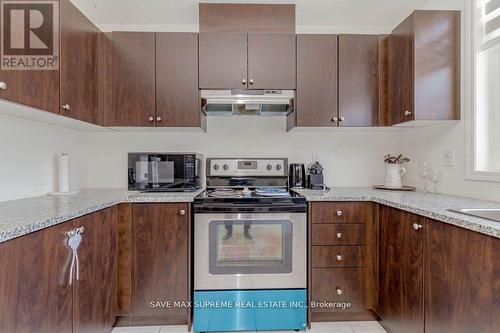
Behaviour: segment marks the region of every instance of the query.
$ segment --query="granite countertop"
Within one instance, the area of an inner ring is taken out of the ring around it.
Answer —
[[[81,191],[74,195],[62,197],[50,196],[43,196],[4,202],[0,202],[0,243],[18,237],[121,203],[151,203],[174,202],[192,202],[203,190],[190,193],[140,193],[117,189],[90,189]],[[363,187],[334,188],[330,191],[294,190],[310,201],[370,201],[400,209],[494,237],[500,238],[500,223],[493,221],[452,212],[447,210],[451,208],[500,208],[500,203],[447,195],[433,194],[418,192],[392,192]]]
[[[186,202],[192,202],[196,196],[203,191],[184,193],[148,193],[130,192],[126,190],[114,189],[90,189],[83,190],[76,194],[68,196],[43,196],[3,202],[0,202],[0,243],[54,225],[121,203],[131,202],[135,203]]]
[[[328,191],[316,190],[294,190],[298,193],[306,197],[307,201],[370,201],[396,208],[467,229],[498,238],[500,238],[500,223],[490,220],[466,215],[449,211],[448,209],[469,208],[500,208],[500,202],[486,201],[463,197],[440,194],[434,194],[419,192],[401,192],[378,190],[366,187],[354,188],[335,188]]]

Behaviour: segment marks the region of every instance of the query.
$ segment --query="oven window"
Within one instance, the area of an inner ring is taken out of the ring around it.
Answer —
[[[209,240],[210,274],[283,274],[292,272],[292,222],[288,220],[220,220],[209,222]]]

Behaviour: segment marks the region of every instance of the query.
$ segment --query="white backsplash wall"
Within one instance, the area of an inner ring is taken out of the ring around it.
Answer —
[[[140,151],[189,152],[203,153],[205,157],[287,157],[291,163],[302,162],[309,163],[314,155],[325,168],[325,182],[331,186],[369,186],[383,181],[383,157],[386,152],[399,153],[400,133],[385,129],[364,129],[304,130],[285,132],[285,117],[214,117],[208,119],[208,133],[166,130],[162,132],[150,133],[139,132],[101,133],[91,133],[89,147],[93,147],[88,160],[88,187],[104,187],[123,188],[127,186],[127,153]]]
[[[13,117],[0,115],[0,201],[3,201],[46,194],[55,190],[57,185],[57,165],[56,154],[65,151],[70,154],[72,159],[71,167],[72,173],[71,181],[74,188],[85,188],[87,184],[86,152],[87,148],[86,142],[88,133],[81,132]]]
[[[421,190],[423,186],[422,180],[418,177],[417,166],[419,161],[425,160],[431,163],[432,167],[441,169],[443,175],[441,181],[438,185],[438,191],[442,193],[471,197],[489,200],[500,201],[500,183],[491,182],[471,181],[465,179],[465,153],[464,122],[462,121],[453,125],[442,125],[418,129],[414,129],[408,132],[402,133],[402,144],[405,150],[414,161],[410,166],[407,176],[407,181],[418,186]],[[455,167],[444,167],[444,158],[443,153],[448,150],[455,150]]]

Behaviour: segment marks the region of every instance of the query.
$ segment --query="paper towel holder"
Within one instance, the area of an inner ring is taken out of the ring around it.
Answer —
[[[57,154],[58,174],[58,191],[48,193],[49,196],[66,196],[73,195],[80,192],[78,191],[70,191],[70,155],[64,152],[60,152],[62,153]]]

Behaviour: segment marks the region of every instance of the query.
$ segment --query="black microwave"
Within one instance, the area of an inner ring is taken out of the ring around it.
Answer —
[[[200,170],[202,163],[203,156],[195,153],[128,153],[128,190],[147,192],[193,192],[201,188],[200,179]]]

